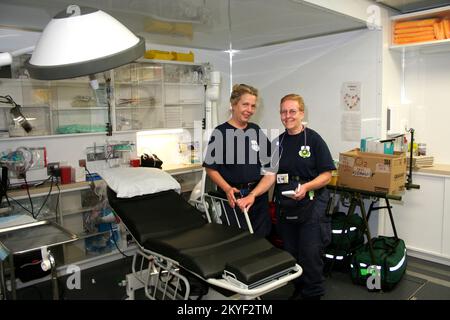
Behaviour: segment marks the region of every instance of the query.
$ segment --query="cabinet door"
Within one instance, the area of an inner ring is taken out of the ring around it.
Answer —
[[[21,214],[25,214],[33,217],[38,220],[48,220],[57,221],[59,218],[58,210],[59,203],[57,194],[49,194],[51,195],[32,196],[31,200],[27,197],[23,197],[15,201],[10,200],[12,209],[11,215]]]
[[[194,188],[197,183],[201,180],[202,176],[202,171],[198,171],[194,172],[180,174],[177,174],[173,176],[180,184],[182,193],[186,192],[190,193]]]
[[[116,121],[116,130],[121,131],[160,128],[164,126],[162,103],[162,66],[152,63],[132,63],[114,70],[115,103]]]
[[[201,105],[204,103],[204,89],[203,85],[193,84],[187,84],[165,83],[165,104],[168,105],[194,105],[192,104]]]
[[[29,136],[46,135],[51,133],[50,114],[50,108],[51,96],[49,83],[45,81],[32,80],[28,79],[0,79],[0,96],[10,95],[17,105],[21,105],[21,112],[31,125],[33,129],[28,133],[16,122],[13,119],[10,112],[13,106],[5,103],[0,103],[0,134],[4,137],[16,137]]]
[[[53,129],[56,134],[102,132],[106,131],[106,124],[108,121],[108,105],[106,91],[106,85],[103,74],[98,74],[97,77],[99,84],[99,88],[95,90],[91,87],[88,77],[83,77],[67,80],[62,80],[52,81],[52,94],[53,102],[52,115]]]
[[[116,222],[115,218],[107,203],[101,202],[98,196],[90,189],[83,190],[64,193],[61,197],[61,209],[63,226],[67,229],[78,235],[79,240],[64,246],[64,256],[65,264],[73,263],[82,260],[95,256],[108,253],[116,249],[116,245],[121,247],[121,236],[120,229]]]
[[[166,127],[175,127],[194,128],[194,121],[201,121],[204,115],[204,110],[205,88],[203,84],[204,80],[203,75],[203,70],[202,66],[196,65],[168,64],[164,66],[165,112]]]

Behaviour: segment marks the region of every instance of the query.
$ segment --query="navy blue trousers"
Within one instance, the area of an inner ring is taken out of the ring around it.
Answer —
[[[311,208],[312,213],[309,219],[301,223],[292,223],[280,222],[278,225],[280,235],[283,241],[284,249],[293,255],[296,259],[298,263],[303,269],[302,275],[294,281],[297,290],[300,290],[302,297],[308,297],[319,296],[323,295],[325,291],[323,285],[324,281],[323,270],[324,266],[323,255],[325,247],[328,246],[331,240],[331,218],[325,214],[329,196],[328,190],[324,189],[320,194]]]

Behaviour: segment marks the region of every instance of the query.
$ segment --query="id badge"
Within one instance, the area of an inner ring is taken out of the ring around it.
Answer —
[[[277,174],[277,184],[288,184],[289,182],[289,176],[286,172],[286,174]]]

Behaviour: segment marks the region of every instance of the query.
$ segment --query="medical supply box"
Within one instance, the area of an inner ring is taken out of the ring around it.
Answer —
[[[403,191],[406,180],[406,169],[407,161],[405,152],[396,152],[392,155],[365,152],[361,152],[360,149],[354,149],[340,154],[338,172],[338,185],[340,186],[367,191],[389,193],[389,194],[396,193]]]

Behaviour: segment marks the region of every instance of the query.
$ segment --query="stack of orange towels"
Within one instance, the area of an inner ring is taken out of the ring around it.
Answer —
[[[433,18],[419,20],[400,22],[396,22],[394,30],[394,44],[408,44],[412,43],[448,39],[450,39],[450,17],[443,18],[445,19]]]

